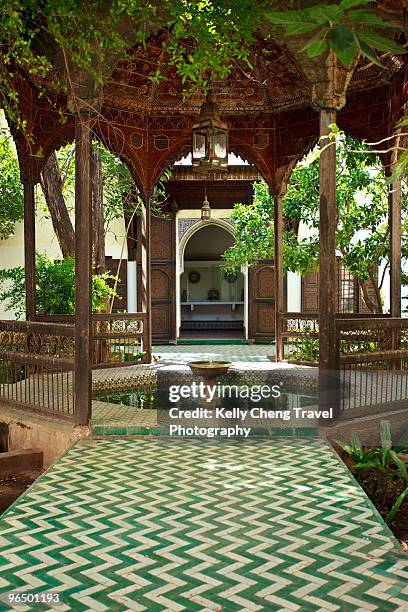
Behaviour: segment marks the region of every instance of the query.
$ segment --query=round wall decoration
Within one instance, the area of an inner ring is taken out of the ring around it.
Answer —
[[[199,282],[201,277],[200,273],[197,271],[191,271],[188,278],[190,283],[195,284]]]

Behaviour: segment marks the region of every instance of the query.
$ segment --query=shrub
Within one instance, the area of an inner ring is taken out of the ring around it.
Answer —
[[[62,260],[54,260],[37,253],[36,260],[36,306],[37,314],[55,315],[60,314],[73,314],[75,310],[75,262],[73,257]],[[25,313],[25,275],[23,266],[7,270],[0,270],[0,301],[5,302],[5,310],[15,310],[18,319]],[[116,294],[107,282],[116,278],[106,274],[93,275],[92,282],[92,308],[94,312],[103,310],[109,298]]]

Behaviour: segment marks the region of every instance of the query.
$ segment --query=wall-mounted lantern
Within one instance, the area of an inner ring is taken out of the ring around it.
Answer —
[[[197,171],[205,172],[212,171],[228,171],[228,126],[220,119],[218,106],[216,103],[214,94],[209,92],[201,108],[199,122],[193,125],[192,132],[192,162],[193,168]]]

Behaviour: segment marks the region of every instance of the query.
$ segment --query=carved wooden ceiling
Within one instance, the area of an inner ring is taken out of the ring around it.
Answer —
[[[266,41],[258,38],[253,50],[251,61],[253,69],[237,64],[226,80],[212,80],[212,87],[222,114],[226,116],[239,113],[273,113],[305,106],[310,103],[310,85],[302,70],[286,48],[279,47],[274,41]],[[183,85],[178,77],[174,66],[170,66],[164,48],[168,34],[161,33],[150,40],[146,48],[140,47],[134,49],[130,58],[117,63],[107,84],[104,89],[104,103],[109,106],[146,114],[192,114],[197,115],[204,100],[203,93],[195,93],[183,98]],[[362,91],[388,83],[403,66],[403,61],[394,57],[387,57],[383,70],[364,60],[360,61],[349,86],[349,92]],[[152,80],[158,72],[162,79],[158,82]]]
[[[286,44],[259,38],[254,46],[251,60],[253,69],[237,64],[227,79],[211,82],[221,113],[229,125],[230,150],[254,164],[276,192],[280,190],[295,164],[317,141],[319,128],[318,113],[311,107],[312,85],[310,77],[310,65],[302,64],[303,54],[294,56]],[[151,38],[146,48],[137,47],[114,66],[102,92],[102,104],[95,118],[93,130],[109,149],[127,163],[140,189],[151,190],[167,166],[189,152],[192,127],[204,98],[200,92],[183,98],[183,85],[169,62],[164,47],[168,33],[160,32]],[[375,141],[391,135],[399,118],[405,113],[408,91],[408,56],[391,57],[383,56],[384,69],[360,59],[348,84],[346,104],[338,114],[338,125],[353,137]],[[39,95],[38,85],[29,74],[19,84],[21,107],[31,134],[31,140],[24,139],[18,132],[14,133],[19,156],[22,176],[37,180],[45,159],[54,150],[74,138],[74,116],[68,111],[66,98],[51,91],[49,97]],[[401,6],[393,0],[384,0],[380,5],[391,14]],[[163,77],[157,82],[151,79],[159,69]],[[317,59],[314,75],[318,74],[323,60]],[[61,111],[66,121],[61,122]]]

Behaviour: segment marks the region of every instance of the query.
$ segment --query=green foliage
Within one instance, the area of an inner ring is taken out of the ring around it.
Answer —
[[[337,140],[337,173],[336,177],[338,214],[338,226],[335,245],[341,254],[344,268],[363,281],[370,280],[382,261],[389,262],[390,254],[388,215],[388,185],[383,169],[377,156],[365,150],[362,144],[339,133]],[[318,269],[319,253],[319,160],[316,148],[299,163],[293,171],[283,203],[284,216],[286,220],[283,247],[284,270],[304,274]],[[254,202],[248,205],[237,204],[233,210],[234,229],[236,244],[225,253],[227,267],[232,270],[264,258],[273,258],[273,202],[265,183],[254,184]],[[402,201],[402,260],[408,261],[408,199],[405,192]],[[301,223],[309,229],[308,236],[298,237],[298,228]],[[402,284],[408,284],[407,274],[403,274]]]
[[[353,63],[359,52],[371,61],[380,66],[381,62],[376,52],[386,52],[394,54],[402,54],[406,52],[404,47],[382,33],[383,31],[401,29],[401,24],[384,19],[376,13],[372,6],[367,6],[373,4],[371,0],[342,0],[335,4],[317,3],[310,7],[304,9],[281,11],[269,11],[267,15],[272,24],[283,28],[286,35],[290,36],[314,33],[305,46],[303,50],[312,58],[319,56],[329,49],[333,51],[343,64],[347,66]]]
[[[198,0],[147,2],[140,0],[117,0],[107,3],[102,0],[88,0],[84,2],[53,0],[1,0],[0,26],[3,56],[0,66],[0,89],[7,92],[7,115],[24,127],[24,118],[20,114],[18,106],[18,96],[11,79],[14,70],[20,69],[43,78],[56,78],[44,48],[60,56],[66,67],[79,68],[90,75],[96,89],[110,73],[109,69],[119,56],[125,56],[128,48],[138,44],[144,46],[149,35],[163,28],[172,32],[166,44],[167,62],[175,67],[182,81],[189,90],[207,83],[210,69],[213,76],[225,77],[238,60],[248,66],[250,47],[254,40],[253,33],[261,25],[265,9],[271,2],[266,0]],[[60,89],[65,89],[68,80],[62,78],[54,85]],[[151,78],[158,81],[165,77],[158,73]]]
[[[368,281],[371,271],[378,266],[382,260],[389,258],[388,223],[388,185],[380,162],[376,156],[366,151],[360,143],[348,137],[341,136],[337,142],[337,169],[336,178],[338,213],[338,228],[336,238],[336,244],[342,256],[343,266],[355,276]],[[294,235],[289,233],[285,238],[286,269],[303,273],[317,268],[318,260],[319,194],[319,161],[311,153],[311,164],[307,158],[296,167],[289,182],[287,194],[284,200],[284,215],[294,223],[303,222],[315,232],[308,238],[298,241]],[[405,203],[405,216],[408,212],[408,208]]]
[[[299,361],[314,362],[318,361],[319,357],[319,342],[318,338],[307,337],[297,339],[295,350],[289,355],[288,360],[291,361]]]
[[[53,260],[37,253],[36,264],[36,308],[38,314],[73,314],[75,310],[75,262],[73,258],[67,258],[63,260]],[[4,269],[0,270],[0,301],[5,302],[5,310],[16,310],[16,317],[20,318],[25,312],[25,276],[23,267],[17,267],[8,270]],[[92,308],[94,312],[102,311],[114,293],[107,282],[116,278],[106,274],[92,276]]]
[[[260,259],[267,259],[272,257],[274,240],[273,231],[273,214],[274,204],[267,185],[264,181],[253,183],[254,194],[252,203],[248,204],[239,203],[235,205],[231,217],[234,222],[234,228],[235,244],[224,253],[225,263],[223,267],[226,272],[233,274],[239,270],[242,265],[253,265]]]
[[[22,220],[24,215],[23,194],[17,157],[13,148],[10,137],[6,130],[0,129],[0,239],[6,239],[13,235],[15,227],[15,223]],[[0,116],[0,123],[2,120],[2,116]]]
[[[401,505],[408,496],[408,473],[406,463],[398,456],[399,452],[408,450],[404,447],[392,445],[390,426],[389,421],[382,421],[380,425],[380,446],[375,448],[364,448],[358,435],[354,431],[349,443],[337,442],[340,446],[354,462],[352,470],[359,482],[364,486],[367,474],[375,476],[371,488],[367,491],[372,499],[376,500],[379,488],[382,495],[381,504],[385,504],[387,497],[391,496],[393,499],[391,507],[386,516],[386,522],[389,523],[393,521]],[[398,490],[398,495],[393,493]]]
[[[129,218],[134,214],[140,214],[142,202],[137,187],[129,169],[126,164],[98,143],[94,143],[94,146],[99,146],[102,163],[103,181],[103,188],[105,223],[106,228],[115,219],[124,218]],[[163,216],[162,205],[166,197],[165,188],[167,182],[171,176],[171,168],[166,169],[154,190],[151,205],[152,216]]]
[[[102,164],[102,177],[105,231],[113,221],[125,217],[130,218],[134,212],[139,213],[141,209],[141,200],[133,177],[127,165],[117,156],[111,153],[98,141],[94,141],[92,146],[98,148]],[[69,203],[73,202],[75,186],[75,146],[73,142],[57,150],[57,158],[63,186],[63,194],[69,210]],[[163,174],[154,191],[151,206],[152,214],[156,216],[163,216],[161,207],[166,196],[165,191],[165,186],[171,175],[171,168],[167,168]]]

